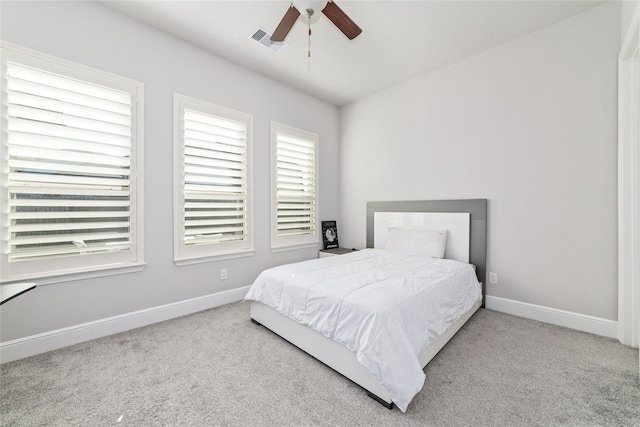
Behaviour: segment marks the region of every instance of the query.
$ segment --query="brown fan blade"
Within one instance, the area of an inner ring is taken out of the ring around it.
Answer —
[[[300,12],[291,4],[270,39],[273,42],[283,42],[293,26],[300,15]]]
[[[361,28],[352,21],[333,1],[328,1],[325,8],[322,11],[325,16],[341,31],[345,34],[346,37],[352,40],[362,32]]]

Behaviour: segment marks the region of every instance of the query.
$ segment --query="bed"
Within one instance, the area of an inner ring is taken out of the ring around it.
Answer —
[[[251,302],[251,320],[274,332],[359,385],[374,399],[390,408],[395,404],[403,413],[425,382],[424,367],[483,304],[486,251],[486,199],[465,200],[388,202],[368,202],[367,207],[367,248],[344,255],[316,259],[267,269],[260,274],[244,299]]]

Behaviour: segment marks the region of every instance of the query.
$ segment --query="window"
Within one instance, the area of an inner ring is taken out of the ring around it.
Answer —
[[[318,242],[317,209],[317,151],[318,135],[273,122],[271,126],[272,179],[272,248],[276,249],[296,247],[303,245],[314,245]]]
[[[202,262],[214,257],[224,257],[250,255],[253,250],[253,238],[251,213],[250,171],[252,124],[252,115],[175,94],[174,99],[174,170],[175,174],[174,207],[174,258],[177,263]]]
[[[1,193],[2,205],[0,233],[2,238],[1,281],[12,281],[131,266],[142,263],[141,196],[142,186],[139,177],[142,147],[141,115],[142,84],[3,43],[2,48],[2,178]]]

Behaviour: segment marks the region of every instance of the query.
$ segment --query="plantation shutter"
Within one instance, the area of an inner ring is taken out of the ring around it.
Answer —
[[[184,243],[188,245],[247,240],[247,221],[247,126],[245,122],[232,120],[184,108]]]
[[[131,250],[131,216],[130,209],[131,193],[132,97],[130,93],[85,82],[7,61],[7,111],[8,157],[9,261],[113,251]]]
[[[315,181],[316,173],[315,167],[316,163],[315,157],[316,153],[314,141],[294,136],[277,131],[276,136],[276,215],[277,219],[276,228],[276,237],[309,235],[315,233],[316,215],[316,185]]]

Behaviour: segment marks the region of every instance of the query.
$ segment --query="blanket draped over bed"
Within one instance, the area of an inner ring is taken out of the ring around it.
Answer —
[[[425,376],[417,356],[450,325],[473,306],[481,297],[481,289],[472,266],[458,261],[413,256],[379,249],[367,249],[344,255],[323,258],[275,267],[261,272],[244,299],[257,301],[343,345],[355,353],[359,362],[380,384],[387,391],[398,408],[404,412],[412,399],[423,387]]]

